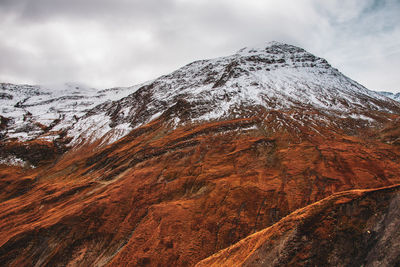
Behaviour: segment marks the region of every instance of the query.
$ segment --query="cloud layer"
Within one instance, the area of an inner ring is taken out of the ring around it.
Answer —
[[[85,0],[1,0],[0,8],[0,81],[7,82],[41,84],[71,81],[84,83],[101,88],[131,85],[155,78],[194,60],[232,54],[240,48],[275,40],[300,46],[313,53],[326,59],[345,74],[371,89],[378,90],[400,91],[400,15],[400,2],[396,0],[350,0],[346,1],[332,0],[265,1],[257,0],[202,0],[198,1],[184,0]]]

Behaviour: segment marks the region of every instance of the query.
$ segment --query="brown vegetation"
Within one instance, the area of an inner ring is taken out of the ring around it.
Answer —
[[[384,187],[400,183],[400,147],[394,143],[396,130],[386,130],[391,134],[374,129],[363,128],[355,135],[336,129],[320,129],[320,135],[304,126],[301,133],[287,129],[273,132],[269,131],[275,121],[257,117],[183,126],[173,129],[160,119],[139,128],[117,142],[100,149],[96,143],[72,149],[53,161],[38,161],[38,169],[26,170],[4,166],[0,167],[0,183],[5,190],[0,193],[0,266],[59,265],[86,266],[90,265],[131,266],[139,265],[160,266],[190,266],[254,233],[274,224],[292,212],[341,191],[352,189]],[[313,230],[322,239],[329,240],[332,228],[331,220],[325,220]],[[306,249],[297,255],[298,259],[309,259]],[[349,204],[355,197],[358,193],[350,193]],[[347,202],[344,194],[339,200]]]

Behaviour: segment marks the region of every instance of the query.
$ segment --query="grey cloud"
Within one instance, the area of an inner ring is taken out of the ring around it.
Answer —
[[[60,0],[1,0],[0,5],[0,54],[3,59],[0,63],[0,80],[14,82],[31,82],[36,83],[74,81],[83,82],[99,87],[130,85],[157,77],[194,60],[231,54],[242,47],[274,40],[281,41],[297,45],[325,58],[346,74],[372,89],[399,90],[400,79],[391,69],[400,69],[400,55],[399,24],[400,3],[396,0],[349,0],[344,2],[337,0],[262,1],[254,0],[213,0],[194,1],[182,0],[113,0],[64,1]]]
[[[79,0],[71,0],[67,1],[63,0],[3,0],[0,4],[0,11],[6,13],[11,12],[15,13],[18,20],[30,22],[41,22],[62,17],[62,18],[82,20],[101,19],[111,19],[115,20],[124,19],[131,17],[140,18],[144,18],[150,14],[159,16],[168,11],[174,8],[174,1],[170,0],[156,1],[158,0],[148,0],[144,1],[136,0],[87,0],[83,1]]]

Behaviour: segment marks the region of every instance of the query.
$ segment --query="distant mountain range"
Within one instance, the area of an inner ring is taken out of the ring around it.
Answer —
[[[386,92],[382,91],[384,92],[377,92],[383,95],[393,99],[397,101],[400,101],[400,92],[398,93]]]

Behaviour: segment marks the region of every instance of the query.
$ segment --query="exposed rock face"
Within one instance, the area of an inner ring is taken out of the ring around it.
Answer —
[[[400,234],[398,230],[400,223],[400,211],[397,207],[400,203],[400,186],[374,190],[356,190],[338,193],[325,199],[306,207],[291,214],[272,226],[254,234],[242,240],[236,244],[198,263],[196,267],[207,266],[398,266],[400,262],[399,252],[400,246]]]
[[[56,157],[63,154],[66,148],[61,143],[53,142],[48,142],[41,140],[32,140],[34,141],[20,142],[16,141],[12,142],[8,142],[0,143],[0,157],[3,158],[4,163],[7,163],[7,158],[14,158],[19,159],[23,162],[30,165],[35,166],[40,164],[44,164],[53,162]]]
[[[100,104],[77,117],[75,122],[65,127],[50,140],[43,139],[42,133],[28,140],[11,138],[7,133],[1,143],[0,191],[0,265],[23,266],[40,265],[61,266],[191,266],[253,233],[275,224],[292,212],[341,191],[382,187],[400,184],[400,104],[364,88],[329,66],[327,62],[308,53],[301,48],[271,42],[266,48],[244,49],[229,57],[195,62],[172,73],[133,89],[133,93],[119,100]],[[4,122],[4,130],[19,126],[14,122]]]

